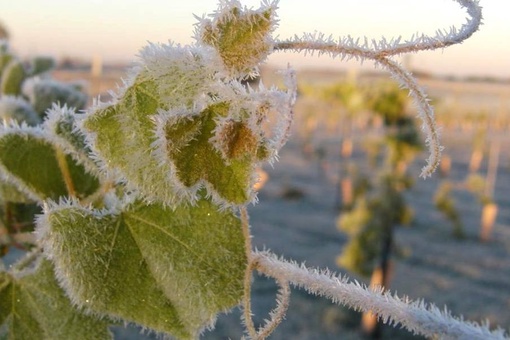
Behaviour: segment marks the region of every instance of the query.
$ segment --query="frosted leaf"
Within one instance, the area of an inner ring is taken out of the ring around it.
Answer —
[[[0,173],[7,182],[13,184],[21,191],[36,201],[42,201],[49,198],[55,200],[63,196],[74,196],[82,198],[89,196],[98,189],[99,183],[96,177],[91,175],[68,154],[63,153],[43,130],[39,128],[31,128],[24,126],[11,126],[0,130]],[[13,157],[13,155],[23,155],[23,157]]]
[[[273,46],[273,42],[270,35],[274,29],[276,24],[276,3],[267,4],[256,10],[250,10],[246,8],[242,8],[238,1],[225,1],[220,3],[220,7],[217,12],[213,15],[213,20],[201,19],[196,35],[197,40],[201,43],[214,47],[220,56],[226,69],[230,76],[235,77],[242,77],[249,73],[263,61],[272,50]]]
[[[38,231],[46,252],[55,263],[57,276],[74,303],[93,312],[139,324],[159,332],[170,334],[179,338],[196,338],[203,328],[213,324],[217,314],[236,306],[242,297],[244,270],[246,266],[243,237],[239,219],[231,212],[221,212],[209,202],[201,200],[194,206],[181,206],[170,209],[158,204],[147,205],[135,202],[114,213],[86,209],[74,204],[49,207],[43,216],[38,221]]]
[[[12,273],[0,272],[0,326],[0,337],[6,334],[8,339],[36,340],[53,339],[79,339],[88,340],[111,339],[112,336],[108,329],[108,320],[101,320],[93,316],[87,315],[74,307],[56,281],[51,263],[46,260],[38,260],[35,269],[29,268],[21,272]],[[8,333],[2,335],[2,330]]]

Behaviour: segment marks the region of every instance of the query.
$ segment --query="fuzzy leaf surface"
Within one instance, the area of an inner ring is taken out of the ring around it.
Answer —
[[[218,120],[228,115],[229,104],[222,102],[209,106],[197,115],[189,114],[180,118],[169,119],[164,129],[167,153],[164,163],[153,156],[153,145],[156,139],[154,122],[152,118],[159,110],[164,109],[166,105],[158,94],[158,86],[155,81],[139,80],[128,89],[118,103],[96,111],[84,121],[84,129],[95,134],[94,146],[102,159],[107,160],[107,167],[117,170],[148,198],[171,204],[176,204],[176,192],[183,186],[188,196],[195,197],[203,183],[219,202],[236,205],[246,203],[250,198],[250,188],[254,163],[258,162],[268,153],[259,138],[243,123],[231,124],[229,130],[224,132],[219,143],[223,151],[217,150],[210,140],[214,135]]]
[[[97,166],[91,157],[91,151],[89,146],[86,142],[85,137],[77,127],[76,123],[81,114],[77,114],[74,108],[69,108],[66,106],[61,107],[54,105],[47,113],[43,128],[51,133],[55,137],[54,140],[65,152],[73,156],[74,159],[78,161],[79,164],[83,164],[90,173],[97,174],[98,170]]]
[[[224,200],[232,204],[245,204],[250,198],[251,175],[255,163],[261,160],[256,157],[264,153],[260,151],[264,148],[260,139],[242,122],[227,122],[217,130],[217,121],[228,115],[229,107],[228,103],[219,103],[208,107],[197,115],[190,118],[181,119],[176,122],[168,121],[165,130],[165,135],[167,142],[168,159],[175,164],[177,177],[187,189],[193,187],[198,188],[200,183],[204,182],[209,186]],[[211,142],[212,137],[218,140],[217,147]]]
[[[106,174],[126,180],[131,188],[137,188],[147,199],[161,201],[171,205],[180,202],[183,197],[176,197],[175,179],[171,174],[172,170],[170,166],[153,157],[154,148],[153,144],[156,140],[154,119],[160,112],[174,108],[193,107],[197,98],[201,98],[210,92],[209,88],[214,81],[214,75],[217,71],[210,59],[209,53],[202,48],[189,46],[149,44],[140,53],[144,68],[134,70],[133,78],[130,85],[119,94],[118,98],[109,103],[93,109],[83,122],[82,127],[89,135],[88,141],[98,159],[102,161],[102,169]]]
[[[53,339],[57,340],[78,339],[89,340],[104,339],[111,339],[107,321],[101,321],[91,316],[87,316],[73,307],[56,281],[51,263],[46,260],[41,260],[35,271],[18,277],[5,272],[0,272],[0,325],[4,325],[0,330],[0,337],[6,336],[6,339],[26,340]],[[2,330],[8,334],[1,334]]]
[[[117,103],[97,110],[85,120],[83,125],[86,131],[95,134],[94,148],[104,162],[109,171],[113,170],[119,173],[128,180],[130,184],[142,192],[146,197],[168,203],[173,203],[175,199],[173,183],[167,178],[170,170],[167,166],[159,164],[157,160],[152,156],[152,144],[155,140],[154,129],[154,124],[151,118],[163,104],[157,94],[158,89],[156,83],[150,80],[141,80],[127,89],[121,100]]]
[[[249,73],[255,67],[266,58],[272,47],[271,43],[270,34],[273,28],[272,20],[274,15],[272,7],[264,8],[258,11],[248,10],[244,11],[235,5],[231,8],[227,8],[223,9],[221,14],[213,21],[206,21],[202,23],[203,25],[200,38],[205,44],[210,45],[216,48],[226,68],[235,76]]]
[[[97,178],[87,173],[82,166],[77,164],[70,155],[59,154],[53,144],[45,138],[30,132],[32,130],[26,130],[22,132],[7,132],[0,136],[0,161],[4,171],[16,182],[32,193],[31,196],[43,200],[49,198],[57,201],[59,197],[71,195],[69,185],[72,185],[74,193],[77,197],[86,197],[96,191],[100,184]]]
[[[179,338],[195,338],[204,327],[211,325],[219,312],[227,310],[238,304],[243,294],[243,276],[247,261],[244,254],[244,243],[239,219],[230,212],[220,212],[208,201],[199,201],[196,206],[180,206],[173,210],[157,205],[132,204],[117,214],[104,214],[74,206],[54,207],[38,225],[45,231],[43,238],[45,249],[54,260],[59,275],[68,294],[74,302],[98,313],[136,323],[159,332],[168,333]]]
[[[290,124],[290,110],[294,96],[291,91],[252,91],[236,80],[219,78],[224,68],[209,67],[217,58],[211,48],[202,46],[155,45],[151,44],[141,52],[143,67],[135,69],[133,78],[113,102],[99,105],[90,111],[80,125],[103,173],[126,183],[129,189],[135,189],[146,199],[172,206],[185,202],[195,202],[199,197],[198,192],[204,188],[215,203],[223,207],[237,206],[248,203],[256,197],[253,189],[256,179],[255,167],[259,163],[272,158],[285,140]],[[268,121],[269,112],[276,115],[272,139],[263,127]],[[250,14],[257,18],[272,14],[273,6]]]

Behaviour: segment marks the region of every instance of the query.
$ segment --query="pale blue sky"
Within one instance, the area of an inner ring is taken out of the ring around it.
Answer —
[[[0,0],[0,19],[10,30],[12,37],[11,46],[23,56],[31,54],[50,54],[56,56],[77,56],[89,61],[94,55],[101,55],[106,60],[130,61],[135,59],[137,51],[148,42],[166,42],[170,40],[185,44],[190,43],[195,20],[192,14],[200,15],[213,11],[217,6],[217,0],[87,0]],[[275,33],[281,38],[317,30],[336,37],[348,35],[373,38],[398,36],[409,37],[416,32],[432,33],[438,28],[445,28],[462,24],[466,15],[455,2],[448,0],[334,0],[280,0],[279,5],[280,26]],[[484,10],[484,25],[472,38],[460,46],[454,46],[439,52],[426,52],[413,55],[412,63],[421,69],[437,73],[486,75],[510,77],[510,22],[508,15],[509,2],[505,0],[480,0]],[[316,65],[346,67],[354,67],[355,63],[347,64],[321,57],[299,57],[280,53],[271,57],[269,62],[282,65],[289,61],[297,67],[304,65]],[[257,7],[260,1],[256,0],[240,1],[248,7]]]

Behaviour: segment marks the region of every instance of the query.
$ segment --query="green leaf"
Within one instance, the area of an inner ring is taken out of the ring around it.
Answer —
[[[176,196],[177,191],[186,197],[195,197],[203,183],[217,202],[228,205],[239,205],[248,202],[252,197],[253,172],[255,164],[269,155],[268,147],[260,135],[255,133],[242,121],[227,120],[219,127],[217,121],[229,115],[230,104],[224,103],[211,105],[198,114],[187,112],[175,119],[169,118],[163,128],[163,137],[166,151],[161,160],[154,156],[155,150],[153,146],[156,140],[155,127],[152,117],[163,105],[158,97],[154,96],[157,91],[154,82],[146,81],[137,83],[128,89],[119,103],[96,111],[84,121],[85,129],[96,134],[94,144],[102,159],[107,159],[107,166],[118,170],[128,179],[129,183],[137,188],[148,198],[174,205],[181,197]]]
[[[196,206],[180,206],[172,210],[156,204],[148,205],[134,204],[115,214],[100,213],[76,206],[63,206],[51,208],[39,223],[45,250],[51,255],[67,293],[77,304],[93,311],[140,325],[181,338],[196,338],[203,328],[212,324],[217,314],[238,304],[243,294],[243,276],[247,262],[244,251],[244,242],[239,219],[230,212],[220,212],[208,201],[199,201]]]
[[[228,115],[230,106],[226,103],[219,103],[208,107],[198,115],[175,121],[169,120],[165,127],[165,137],[167,141],[167,158],[175,164],[177,177],[186,188],[199,188],[202,182],[206,183],[210,192],[219,195],[218,200],[233,204],[244,204],[250,199],[251,187],[251,179],[255,163],[259,161],[257,157],[258,150],[262,148],[262,142],[245,123],[227,119],[219,128],[217,122]],[[217,141],[211,144],[211,139]]]
[[[156,47],[151,45],[142,53],[145,63],[130,86],[112,104],[100,105],[89,113],[82,125],[103,171],[109,175],[114,174],[127,184],[130,189],[136,189],[148,200],[162,202],[167,205],[174,205],[186,201],[196,201],[199,191],[204,187],[215,202],[222,206],[233,206],[245,204],[254,199],[255,195],[252,187],[256,179],[254,169],[259,162],[270,159],[284,142],[288,132],[294,95],[292,89],[286,92],[275,90],[248,91],[239,81],[218,79],[216,70],[205,68],[201,75],[197,73],[200,68],[209,48],[195,50],[172,46]],[[269,114],[275,114],[275,127],[272,133],[274,138],[269,139],[263,126],[268,119]],[[161,65],[155,62],[161,57]]]
[[[89,151],[88,145],[86,144],[84,136],[76,131],[75,126],[75,116],[71,114],[64,114],[57,118],[59,119],[53,123],[55,123],[54,128],[52,132],[57,136],[62,138],[70,144],[75,152],[85,152]]]
[[[100,185],[97,178],[87,173],[82,165],[77,164],[71,156],[64,153],[45,137],[41,135],[40,130],[27,128],[18,130],[10,130],[0,135],[0,164],[3,171],[10,181],[38,200],[52,199],[57,200],[63,196],[75,196],[79,198],[87,197],[96,191]]]
[[[68,154],[72,155],[74,159],[78,161],[78,163],[84,165],[87,171],[94,174],[98,174],[99,170],[95,162],[91,159],[92,152],[89,145],[86,142],[85,137],[82,132],[78,129],[77,124],[79,117],[84,115],[82,114],[76,114],[75,109],[65,106],[61,107],[54,105],[47,113],[46,118],[44,122],[43,129],[49,132],[54,136],[53,141]]]
[[[272,48],[272,40],[270,36],[274,26],[274,15],[275,9],[271,5],[256,11],[250,10],[243,10],[235,5],[230,8],[220,8],[220,13],[213,21],[207,20],[203,20],[199,38],[202,42],[215,48],[218,52],[225,66],[231,75],[236,76],[246,75],[248,73],[267,57]]]
[[[24,68],[21,62],[17,60],[13,59],[7,65],[3,71],[0,86],[0,92],[4,95],[12,95],[17,96],[21,94],[21,86],[26,76]]]
[[[7,331],[7,339],[45,340],[50,339],[60,340],[75,339],[91,340],[102,339],[112,339],[106,320],[101,321],[91,316],[87,316],[73,307],[56,281],[51,263],[46,260],[40,260],[36,269],[24,274],[13,275],[6,272],[0,272],[0,325],[4,325],[0,329]]]
[[[198,46],[183,46],[171,44],[166,45],[150,44],[140,52],[144,67],[137,75],[134,85],[143,83],[147,81],[152,82],[153,90],[152,94],[162,104],[161,109],[167,109],[175,107],[193,107],[198,96],[209,91],[212,84],[214,84],[219,67],[217,64],[217,57],[211,55],[211,51]]]
[[[164,156],[156,158],[154,145],[156,140],[155,127],[153,117],[159,109],[163,109],[164,105],[156,95],[157,87],[153,81],[136,82],[129,88],[118,103],[96,111],[84,121],[84,129],[95,133],[94,146],[103,159],[107,160],[107,167],[116,169],[147,198],[172,205],[179,201],[178,193],[187,198],[195,198],[199,189],[204,185],[216,201],[224,205],[242,205],[252,199],[253,175],[255,164],[266,158],[270,155],[268,143],[259,133],[255,133],[244,119],[231,119],[230,104],[223,102],[211,105],[197,114],[187,110],[178,114],[169,113],[162,129]]]
[[[169,164],[164,164],[153,156],[154,148],[153,144],[156,140],[154,118],[162,111],[177,107],[193,107],[197,97],[204,97],[214,80],[215,70],[208,54],[202,48],[186,46],[151,44],[142,50],[143,67],[134,78],[131,85],[124,90],[119,99],[107,106],[103,105],[93,110],[83,123],[83,127],[89,134],[95,136],[90,141],[99,159],[103,159],[104,171],[121,175],[122,179],[127,179],[129,185],[142,192],[145,197],[152,200],[158,200],[170,205],[180,201],[182,197],[177,198],[175,184],[170,175],[172,170]]]
[[[154,156],[156,136],[154,119],[159,112],[174,107],[193,106],[194,100],[211,82],[211,74],[206,69],[198,51],[171,46],[163,46],[159,47],[151,45],[143,53],[147,67],[136,76],[131,86],[126,89],[122,96],[116,103],[97,109],[83,121],[83,126],[86,131],[95,135],[91,143],[104,164],[107,171],[117,173],[127,180],[129,185],[136,188],[148,199],[161,201],[169,205],[177,204],[184,197],[176,197],[176,181],[171,177],[172,171],[171,164],[163,162]]]
[[[95,135],[93,142],[94,148],[103,160],[108,171],[118,172],[129,181],[130,185],[134,186],[150,199],[163,201],[168,204],[173,204],[175,200],[175,187],[168,177],[171,170],[168,165],[162,164],[152,155],[153,149],[152,145],[156,139],[152,117],[163,104],[157,95],[158,91],[154,81],[141,80],[127,89],[121,100],[113,105],[98,109],[84,120],[83,126],[86,131]]]

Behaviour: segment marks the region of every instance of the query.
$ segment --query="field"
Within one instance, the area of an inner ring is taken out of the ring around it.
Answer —
[[[439,171],[431,178],[424,180],[417,177],[428,155],[422,153],[408,169],[415,179],[415,184],[406,194],[406,199],[414,211],[414,219],[411,224],[396,229],[397,254],[390,288],[393,292],[447,307],[455,315],[463,315],[465,319],[510,328],[510,195],[510,150],[506,146],[510,144],[510,84],[472,82],[459,82],[426,78],[419,81],[436,104],[438,117],[443,126],[443,143],[446,155],[451,159],[451,169],[443,174]],[[259,203],[249,207],[254,245],[259,249],[270,249],[277,254],[300,262],[305,261],[308,266],[325,267],[365,282],[367,278],[358,277],[336,266],[336,259],[347,239],[336,227],[341,199],[339,182],[342,165],[340,153],[342,121],[325,114],[335,109],[329,104],[305,95],[300,95],[295,112],[296,119],[291,139],[280,153],[280,160],[272,166],[263,166],[270,178],[259,194]],[[360,316],[356,313],[296,290],[292,293],[290,309],[287,318],[271,339],[315,339],[360,338],[358,327]],[[484,178],[488,172],[498,169],[492,196],[499,209],[490,240],[484,243],[479,240],[482,207],[477,198],[462,185],[468,175],[475,137],[481,125],[486,126],[486,138],[481,150],[483,156],[478,172]],[[453,237],[451,223],[434,207],[434,196],[439,185],[445,178],[456,184],[453,196],[462,222],[465,238],[459,239]],[[367,127],[361,118],[353,124],[353,153],[351,159],[361,173],[371,174],[363,146],[367,140],[381,133],[380,129]],[[253,288],[253,305],[255,322],[262,322],[273,305],[276,289],[274,282],[256,276]],[[238,339],[243,332],[239,320],[239,309],[220,317],[216,329],[205,334],[204,339]],[[299,74],[299,83],[315,88],[344,80],[345,74],[326,71],[305,71]],[[103,101],[109,99],[105,89],[113,89],[122,72],[116,71],[93,79],[86,73],[78,74],[78,78],[89,78],[91,92],[102,94]],[[412,338],[408,332],[385,328],[384,333],[386,339]],[[119,338],[138,338],[136,331],[117,328]],[[380,75],[358,75],[358,82],[369,83],[379,79]],[[490,151],[495,144],[500,147],[493,153],[492,164],[496,153],[498,162],[489,170]],[[59,79],[72,79],[76,74],[62,72],[55,75]],[[264,78],[274,78],[272,70],[264,70]]]

